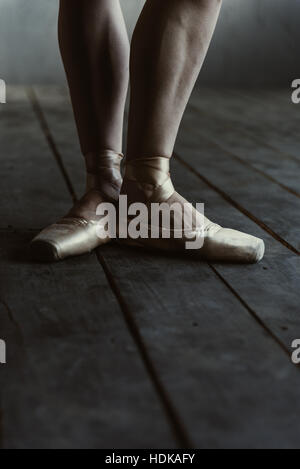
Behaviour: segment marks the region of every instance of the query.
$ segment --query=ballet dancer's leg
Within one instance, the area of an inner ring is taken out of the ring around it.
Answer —
[[[129,67],[129,42],[119,0],[60,0],[60,6],[58,30],[60,49],[67,76],[83,154],[87,159],[87,167],[93,167],[93,156],[96,160],[98,153],[107,148],[121,154],[122,148],[122,135],[124,108],[128,85]]]
[[[146,202],[166,202],[170,205],[176,202],[182,205],[187,202],[174,191],[169,176],[169,160],[172,155],[179,126],[186,106],[204,60],[215,28],[221,5],[221,0],[148,0],[140,17],[134,33],[131,54],[131,93],[126,174],[121,193],[128,195],[129,203],[137,201]],[[226,230],[205,219],[205,243],[200,253],[207,258],[221,260],[235,260],[249,262],[260,260],[263,254],[264,246],[262,240],[231,230]],[[158,245],[152,240],[140,240],[141,245]],[[164,241],[163,246],[167,248],[168,244]]]
[[[38,259],[53,260],[62,259],[71,255],[81,254],[91,250],[109,239],[99,239],[96,234],[95,222],[100,222],[95,216],[97,206],[104,201],[117,201],[122,183],[120,171],[124,109],[128,86],[129,70],[129,42],[119,0],[60,0],[59,22],[58,27],[60,49],[69,85],[82,152],[86,163],[87,175],[87,188],[84,196],[60,222],[44,230],[32,243],[33,251]]]
[[[159,155],[171,158],[180,122],[207,52],[219,13],[221,4],[221,0],[148,0],[137,24],[133,37],[131,52],[131,99],[127,158],[134,159],[143,156]]]

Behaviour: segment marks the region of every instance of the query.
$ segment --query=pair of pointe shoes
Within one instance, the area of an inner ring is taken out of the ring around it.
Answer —
[[[110,202],[117,203],[122,183],[121,170],[120,170],[122,155],[109,151],[105,151],[99,157],[100,165],[93,173],[88,175],[88,190],[85,196],[71,211],[68,215],[58,222],[42,231],[31,243],[32,252],[37,260],[56,261],[90,252],[100,246],[109,242],[109,235],[98,236],[103,218],[96,216],[95,198],[98,205],[103,202]],[[223,228],[204,217],[202,221],[202,227],[198,230],[196,210],[190,204],[190,209],[192,214],[188,237],[183,232],[180,238],[171,237],[167,239],[160,236],[156,240],[150,237],[124,240],[127,244],[148,248],[153,248],[168,251],[185,251],[187,241],[196,241],[197,237],[201,237],[202,247],[196,251],[200,258],[213,261],[248,263],[258,262],[264,257],[265,246],[262,240],[235,230]],[[177,204],[181,206],[188,204],[175,190],[170,178],[169,165],[169,159],[161,157],[141,159],[127,162],[122,192],[127,195],[129,204],[139,201],[149,207],[154,203]],[[80,211],[84,205],[84,212]]]

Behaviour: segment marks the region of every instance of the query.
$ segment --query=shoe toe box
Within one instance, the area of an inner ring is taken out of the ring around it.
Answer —
[[[222,228],[212,236],[207,238],[204,245],[204,250],[206,250],[208,255],[212,260],[216,260],[229,262],[250,263],[256,263],[261,261],[264,256],[265,250],[265,245],[263,240],[247,234],[231,229]]]

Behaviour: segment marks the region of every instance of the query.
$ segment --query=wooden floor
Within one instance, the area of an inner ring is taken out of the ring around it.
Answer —
[[[194,202],[205,202],[206,215],[221,224],[254,234],[266,240],[266,256],[262,263],[252,266],[209,264],[192,259],[143,252],[112,244],[100,249],[96,253],[54,265],[41,265],[31,262],[27,249],[29,241],[39,230],[62,216],[83,190],[82,164],[68,96],[65,88],[19,88],[8,89],[7,104],[0,107],[1,190],[0,207],[0,338],[7,342],[7,365],[0,365],[0,445],[6,448],[300,448],[300,369],[291,363],[291,341],[300,338],[299,273],[300,223],[299,177],[300,159],[300,107],[291,104],[289,90],[226,91],[205,89],[195,92],[182,124],[172,167],[177,190]]]

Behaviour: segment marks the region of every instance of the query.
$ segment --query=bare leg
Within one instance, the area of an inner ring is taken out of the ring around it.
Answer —
[[[117,154],[122,152],[122,141],[124,110],[128,86],[129,72],[129,41],[119,0],[60,0],[60,6],[58,30],[60,47],[68,81],[83,155],[85,159],[88,174],[86,195],[72,208],[70,216],[79,216],[89,219],[94,218],[96,209],[103,195],[108,198],[117,200],[122,183],[119,168],[120,160],[117,156],[115,163],[103,158],[106,150],[111,150]]]
[[[83,155],[85,159],[87,172],[87,187],[84,195],[65,217],[41,232],[32,242],[32,254],[40,260],[58,260],[88,252],[111,240],[105,234],[99,235],[102,219],[96,215],[96,209],[99,203],[118,200],[122,182],[120,170],[124,108],[128,86],[129,52],[129,43],[119,0],[60,0],[59,23],[58,27],[60,48],[68,80]]]
[[[128,86],[129,62],[129,42],[119,0],[60,0],[59,23],[58,27],[60,48],[69,84],[82,151],[87,161],[87,166],[93,168],[100,152],[104,149],[109,149],[119,153],[122,151],[122,133],[124,109]]]
[[[178,130],[184,111],[207,52],[220,10],[221,0],[148,0],[138,22],[133,37],[131,59],[131,100],[127,158],[132,159],[141,157],[157,155],[171,157]]]

